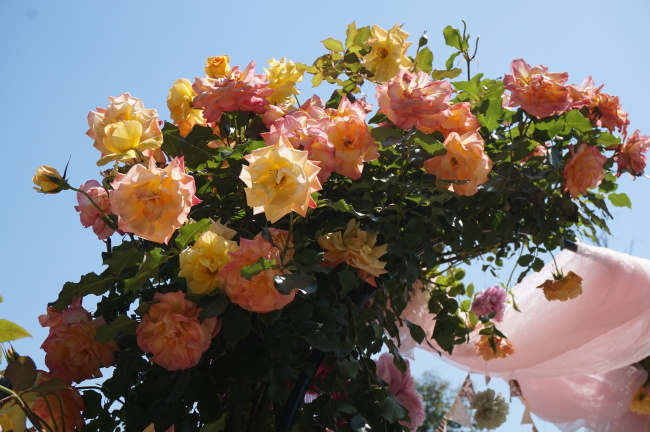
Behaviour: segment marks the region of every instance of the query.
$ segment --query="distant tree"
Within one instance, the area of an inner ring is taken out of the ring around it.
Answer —
[[[417,384],[416,389],[422,395],[426,416],[424,423],[417,430],[417,432],[435,432],[437,426],[451,407],[457,391],[450,389],[451,383],[439,377],[437,373],[430,371],[426,371],[420,378],[416,379]],[[463,432],[472,432],[476,429],[466,428],[454,422],[449,421],[447,425],[448,431]]]

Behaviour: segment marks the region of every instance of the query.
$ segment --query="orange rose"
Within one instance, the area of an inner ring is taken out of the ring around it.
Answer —
[[[106,344],[95,340],[97,328],[106,323],[103,317],[93,320],[90,315],[81,305],[81,298],[76,298],[68,309],[61,311],[51,308],[47,308],[47,315],[40,315],[39,321],[43,327],[50,327],[49,335],[40,347],[46,352],[45,362],[54,377],[59,378],[68,383],[75,382],[79,383],[87,379],[102,377],[99,367],[109,367],[115,364],[114,352],[117,351],[117,346],[114,342]]]
[[[504,358],[515,353],[513,344],[506,339],[496,336],[481,335],[480,339],[475,343],[476,349],[476,354],[482,356],[484,360],[488,361],[492,359],[500,358]],[[490,338],[493,338],[496,351],[490,343]]]
[[[167,244],[173,233],[185,223],[191,207],[200,201],[195,196],[195,185],[193,177],[185,173],[183,158],[174,158],[165,169],[157,168],[154,160],[150,159],[148,168],[139,164],[132,166],[126,174],[118,174],[112,184],[113,190],[110,194],[111,211],[118,216],[118,227],[123,231],[132,233],[142,238],[155,242]]]
[[[231,71],[229,63],[230,59],[227,55],[220,56],[210,57],[206,59],[206,65],[204,69],[208,77],[213,78],[223,78],[229,75],[230,71]]]
[[[357,179],[361,176],[364,162],[375,160],[378,156],[378,145],[372,137],[367,125],[363,119],[357,116],[347,116],[343,117],[334,117],[331,123],[326,127],[329,141],[333,147],[334,171],[353,179]]]
[[[259,234],[253,240],[241,239],[239,249],[235,252],[231,253],[232,259],[223,269],[220,274],[225,286],[225,291],[230,300],[247,310],[259,313],[264,313],[283,308],[295,298],[295,291],[285,296],[276,289],[273,278],[283,272],[278,269],[267,269],[258,273],[248,280],[241,276],[241,269],[256,263],[261,258],[274,261],[279,268],[281,266],[280,253],[279,249],[273,246]]]
[[[554,300],[566,301],[578,297],[582,292],[582,278],[571,271],[565,276],[559,274],[555,280],[546,280],[544,283],[537,287],[542,289],[547,300],[551,301]]]
[[[49,393],[35,401],[33,409],[34,414],[42,419],[56,432],[69,432],[80,431],[84,428],[85,424],[82,413],[85,409],[85,404],[78,390],[74,387],[68,387],[67,389],[53,393]],[[49,374],[42,372],[43,383],[53,378]]]
[[[418,127],[419,130],[425,133],[432,133],[437,131],[442,133],[445,138],[452,132],[455,132],[461,135],[471,132],[477,133],[481,126],[476,117],[470,112],[470,104],[466,102],[462,102],[454,105],[445,110],[422,119]]]
[[[424,167],[428,173],[436,176],[438,185],[443,181],[468,181],[463,184],[449,184],[446,188],[459,195],[472,196],[478,192],[478,186],[486,182],[493,165],[492,161],[484,152],[484,143],[478,134],[471,132],[461,135],[451,132],[443,143],[447,150],[446,155],[434,157],[424,162]]]
[[[577,151],[574,152],[574,147],[570,146],[571,157],[563,169],[562,174],[566,180],[563,189],[564,193],[569,192],[570,196],[574,198],[587,193],[587,189],[595,187],[599,185],[605,177],[603,166],[607,160],[605,156],[601,154],[597,147],[584,143],[579,146]]]
[[[157,292],[153,297],[157,302],[153,304],[136,329],[137,344],[144,352],[153,353],[151,361],[171,371],[187,369],[198,364],[203,353],[209,348],[212,338],[220,329],[221,324],[216,317],[209,318],[200,323],[198,316],[201,310],[194,302],[185,299],[185,294],[181,291],[162,294]]]
[[[646,165],[647,157],[644,153],[650,148],[650,136],[640,135],[640,131],[636,130],[620,147],[616,158],[619,174],[626,171],[631,173],[634,175],[642,175]]]

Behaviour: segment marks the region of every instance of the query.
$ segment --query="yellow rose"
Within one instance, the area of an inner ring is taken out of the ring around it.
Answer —
[[[405,54],[412,42],[404,42],[409,35],[396,24],[393,28],[387,31],[378,26],[374,25],[371,31],[371,38],[366,41],[365,45],[371,47],[371,51],[363,57],[363,66],[367,69],[374,75],[370,80],[376,82],[386,82],[395,77],[401,68],[408,69],[412,67],[413,63]]]
[[[271,104],[293,103],[293,96],[300,93],[295,87],[296,83],[302,81],[304,72],[306,65],[299,63],[295,63],[288,61],[284,57],[279,61],[273,59],[269,60],[270,69],[265,69],[269,83],[268,88],[275,90],[267,99]]]
[[[537,287],[543,289],[546,299],[550,301],[555,300],[566,301],[575,298],[581,294],[582,294],[582,278],[571,271],[565,276],[560,275],[558,280],[546,280],[544,283]]]
[[[125,93],[117,97],[109,97],[110,105],[106,108],[97,108],[96,112],[91,111],[88,116],[89,130],[85,133],[95,140],[94,147],[101,151],[102,157],[96,164],[104,165],[111,161],[129,161],[135,159],[143,152],[149,150],[158,150],[162,144],[163,140],[162,133],[159,126],[157,113],[155,109],[145,109],[141,99],[131,97],[130,93]]]
[[[230,58],[226,54],[221,56],[209,57],[206,61],[206,65],[204,69],[208,77],[213,78],[223,78],[229,75],[231,70],[229,64]]]
[[[637,392],[634,397],[630,407],[630,410],[637,414],[644,415],[650,415],[650,388],[646,387],[641,387]]]
[[[202,114],[202,110],[193,108],[192,101],[196,95],[189,80],[182,78],[175,81],[168,94],[167,101],[167,105],[170,111],[170,116],[174,124],[178,126],[181,136],[186,136],[195,124],[205,125],[205,120]]]
[[[265,212],[267,218],[272,224],[285,215],[293,211],[305,217],[308,206],[313,208],[317,205],[311,197],[312,193],[322,188],[317,176],[320,168],[307,159],[308,152],[294,149],[285,136],[280,135],[278,144],[257,149],[246,157],[250,165],[242,167],[240,178],[247,186],[245,190],[248,205],[253,208],[254,214]]]
[[[216,289],[223,289],[223,283],[219,275],[220,270],[233,259],[229,253],[237,250],[238,246],[236,242],[228,240],[215,232],[208,231],[201,234],[194,245],[182,251],[180,255],[180,267],[179,276],[183,277],[187,280],[188,292],[196,294],[208,294],[212,292]]]
[[[54,194],[66,189],[67,183],[55,168],[45,165],[43,165],[37,169],[35,174],[33,177],[33,183],[38,187],[34,187],[34,189],[41,193]]]

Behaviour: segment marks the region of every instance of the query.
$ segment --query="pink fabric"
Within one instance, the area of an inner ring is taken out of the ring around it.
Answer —
[[[443,353],[444,359],[464,370],[502,378],[519,380],[532,412],[554,423],[563,423],[564,431],[573,431],[583,426],[597,432],[638,431],[632,425],[639,423],[632,417],[616,420],[630,423],[629,428],[619,429],[612,421],[628,412],[630,402],[635,392],[645,379],[647,373],[628,366],[650,355],[650,265],[650,261],[602,248],[580,244],[577,253],[563,251],[556,258],[557,265],[565,274],[571,270],[583,278],[583,294],[574,299],[564,302],[546,300],[542,290],[535,288],[551,277],[555,267],[552,261],[539,272],[529,276],[512,289],[521,314],[508,305],[502,322],[497,326],[514,345],[515,353],[507,357],[486,361],[476,355],[474,343],[478,338],[478,332],[473,333],[468,344],[456,347],[452,356]],[[417,293],[403,317],[419,325],[430,335],[434,325],[431,315],[422,310],[426,307],[427,293]],[[416,344],[406,338],[402,346],[406,349],[412,348]],[[421,348],[434,351],[424,343]]]

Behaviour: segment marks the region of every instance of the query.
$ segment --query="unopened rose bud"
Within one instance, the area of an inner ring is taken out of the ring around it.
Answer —
[[[33,182],[37,187],[33,188],[39,192],[49,194],[54,194],[64,190],[67,183],[55,168],[45,165],[43,165],[37,169],[35,174],[33,177]]]
[[[420,38],[418,42],[418,47],[420,48],[424,46],[428,43],[428,38],[427,33],[425,30],[423,34]]]

